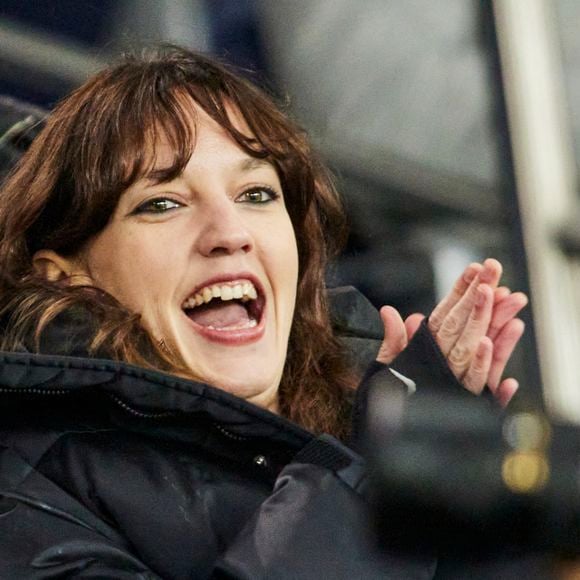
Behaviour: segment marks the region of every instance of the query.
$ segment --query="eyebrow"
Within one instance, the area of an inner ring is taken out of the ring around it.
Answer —
[[[249,157],[242,160],[238,163],[238,169],[244,172],[248,172],[259,169],[268,168],[275,170],[274,166],[270,161],[259,158]],[[172,180],[167,179],[168,168],[161,167],[153,169],[143,176],[144,180],[157,184],[170,181]],[[179,179],[179,175],[175,177]]]
[[[239,163],[239,168],[243,171],[250,171],[266,167],[271,167],[269,168],[275,169],[272,163],[264,159],[252,157],[248,157]]]
[[[151,182],[154,184],[160,184],[166,182],[173,181],[178,175],[169,179],[170,167],[158,167],[152,169],[141,177],[138,181],[143,180],[147,182]]]

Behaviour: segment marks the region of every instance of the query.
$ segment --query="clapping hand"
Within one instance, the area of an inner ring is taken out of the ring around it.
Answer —
[[[505,407],[519,386],[514,378],[502,378],[505,367],[524,330],[524,322],[515,317],[527,303],[527,296],[520,292],[512,293],[508,287],[498,287],[502,272],[501,264],[496,260],[488,259],[481,264],[471,263],[456,282],[450,293],[438,304],[429,317],[427,324],[453,373],[466,389],[476,394],[480,393],[486,384],[499,402]],[[412,314],[404,322],[397,310],[389,306],[383,306],[380,311],[385,329],[385,337],[377,357],[378,361],[388,364],[405,348],[424,318],[422,314]]]

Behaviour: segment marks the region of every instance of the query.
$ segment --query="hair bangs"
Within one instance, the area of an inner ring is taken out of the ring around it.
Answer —
[[[105,160],[106,164],[98,170],[101,176],[106,175],[107,183],[100,184],[102,190],[116,192],[117,202],[122,192],[142,178],[148,178],[158,182],[170,181],[182,173],[193,152],[195,145],[195,124],[196,114],[195,107],[181,96],[181,90],[156,91],[156,82],[149,86],[138,87],[133,95],[128,95],[117,112],[112,118],[112,134],[107,142],[114,145],[107,148]],[[163,146],[163,159],[160,154],[160,146]]]

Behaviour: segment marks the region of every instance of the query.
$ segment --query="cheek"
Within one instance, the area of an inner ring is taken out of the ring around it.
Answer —
[[[291,308],[293,310],[296,296],[296,292],[298,277],[298,255],[297,242],[292,224],[289,218],[283,227],[278,228],[276,238],[277,242],[274,250],[272,253],[271,259],[275,261],[278,279],[285,292],[292,301]]]
[[[168,277],[173,268],[168,261],[166,252],[162,250],[163,246],[152,240],[140,240],[129,238],[120,239],[113,237],[105,237],[95,242],[88,255],[88,265],[89,273],[95,285],[111,294],[125,306],[131,310],[141,313],[148,303],[158,299],[154,294],[162,294],[163,287],[168,281]]]
[[[291,270],[291,274],[293,281],[293,286],[296,287],[298,281],[299,261],[298,244],[294,228],[289,217],[288,219],[288,226],[286,240],[286,249],[289,266],[288,270]]]

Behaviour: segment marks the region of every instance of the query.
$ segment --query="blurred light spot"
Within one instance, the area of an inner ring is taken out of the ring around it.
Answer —
[[[524,412],[515,414],[507,418],[503,427],[503,435],[506,442],[512,449],[525,452],[526,451],[541,450],[547,447],[551,438],[551,429],[548,421],[542,416],[537,414]]]
[[[542,489],[546,484],[549,478],[550,471],[548,462],[542,453],[534,452],[521,452],[515,451],[508,454],[504,459],[502,467],[502,477],[505,484],[513,493],[533,493]]]

